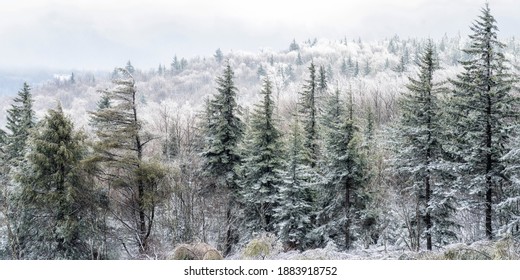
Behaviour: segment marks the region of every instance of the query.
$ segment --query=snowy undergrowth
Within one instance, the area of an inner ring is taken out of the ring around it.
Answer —
[[[431,251],[422,250],[418,252],[406,250],[394,247],[374,246],[367,249],[362,249],[358,248],[346,251],[340,250],[334,242],[329,242],[324,248],[320,248],[303,251],[292,250],[284,252],[282,245],[277,241],[271,238],[263,239],[254,239],[239,252],[226,258],[234,260],[263,260],[261,259],[270,260],[520,260],[520,240],[508,237],[495,241],[480,241],[470,244],[466,244],[460,243],[451,245]]]

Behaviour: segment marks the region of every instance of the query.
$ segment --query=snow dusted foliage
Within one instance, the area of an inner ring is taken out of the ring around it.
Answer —
[[[453,241],[452,198],[463,204],[456,217],[458,238],[464,242],[482,239],[484,235],[486,179],[490,176],[492,184],[492,227],[504,234],[516,234],[518,225],[518,145],[512,140],[514,121],[499,116],[514,107],[514,103],[500,97],[519,92],[502,81],[510,81],[508,74],[519,74],[520,46],[513,38],[502,48],[492,31],[493,58],[508,58],[492,60],[492,65],[510,65],[510,69],[496,67],[491,70],[494,85],[489,96],[496,106],[491,109],[492,143],[503,143],[487,148],[484,144],[485,110],[470,110],[467,106],[479,107],[485,99],[483,68],[485,53],[478,50],[484,44],[477,33],[469,38],[445,36],[434,42],[422,39],[393,37],[371,42],[359,39],[288,41],[287,50],[264,49],[254,52],[216,50],[214,55],[187,59],[174,55],[149,71],[128,63],[126,72],[132,72],[132,107],[139,112],[137,123],[127,119],[129,127],[118,129],[106,114],[106,120],[88,118],[90,111],[107,112],[125,102],[106,95],[100,98],[98,91],[107,88],[115,90],[111,81],[118,73],[74,71],[74,77],[32,86],[35,116],[39,118],[60,99],[64,115],[70,115],[76,127],[83,128],[93,142],[130,146],[136,134],[126,137],[138,128],[142,141],[148,141],[140,156],[129,150],[114,149],[107,153],[129,159],[100,169],[118,179],[90,178],[93,184],[111,194],[107,198],[130,198],[126,209],[137,209],[134,214],[111,200],[110,209],[99,215],[107,219],[106,257],[159,258],[181,243],[206,242],[230,258],[240,255],[240,246],[248,245],[249,258],[399,258],[397,251],[442,246]],[[426,83],[424,60],[432,44],[437,53],[439,68],[435,68],[435,81],[454,80],[450,98],[437,93],[438,85]],[[399,173],[389,163],[387,127],[399,122],[401,131],[392,138],[399,146]],[[5,126],[5,115],[13,99],[0,96],[0,125]],[[427,100],[425,92],[436,93],[438,106],[422,107]],[[488,151],[492,152],[490,173],[481,162]],[[146,180],[145,195],[139,204],[139,179]],[[10,131],[7,127],[1,152],[5,158]],[[332,87],[348,94],[348,98],[328,92]],[[442,121],[430,127],[425,120],[443,117]],[[104,137],[118,130],[124,139]],[[493,21],[483,15],[473,29],[479,30],[479,22]],[[4,182],[8,178],[5,166],[0,166]],[[124,248],[120,241],[137,245]],[[102,125],[105,135],[95,135]],[[0,232],[7,233],[5,221]],[[132,163],[142,162],[137,170]],[[432,157],[425,157],[429,148]],[[263,234],[270,237],[266,244]]]
[[[244,132],[244,124],[240,118],[241,112],[236,100],[237,96],[237,89],[235,86],[234,73],[229,64],[227,64],[222,75],[217,78],[217,93],[207,104],[204,127],[205,146],[202,155],[205,160],[205,174],[214,181],[209,183],[208,187],[225,193],[228,204],[226,212],[226,234],[223,242],[224,246],[224,255],[228,255],[231,251],[233,246],[238,242],[238,231],[236,221],[238,214],[239,185],[238,181],[240,177],[239,172],[241,157],[239,149],[239,145],[242,140]]]
[[[305,249],[309,244],[309,234],[313,227],[311,219],[313,208],[311,196],[313,195],[316,183],[317,174],[308,164],[305,151],[303,133],[297,118],[296,118],[291,128],[291,132],[288,141],[287,163],[282,174],[283,181],[279,188],[279,193],[276,198],[278,207],[274,209],[275,213],[274,215],[278,236],[286,249]]]
[[[276,199],[282,180],[280,174],[284,165],[281,133],[278,129],[277,119],[274,114],[275,105],[272,98],[272,83],[267,76],[264,80],[264,85],[261,93],[264,97],[261,103],[257,105],[250,118],[250,122],[244,152],[245,157],[243,166],[242,193],[245,227],[249,232],[248,236],[255,232],[273,232],[275,228],[274,216],[274,209],[277,205]]]
[[[512,126],[518,122],[518,97],[513,94],[512,90],[513,80],[503,53],[505,45],[498,40],[496,22],[490,11],[488,3],[482,10],[481,14],[471,27],[473,33],[470,37],[469,46],[463,50],[465,57],[461,63],[464,69],[452,82],[453,90],[449,102],[449,117],[451,128],[450,143],[449,147],[453,158],[457,163],[456,168],[458,172],[455,184],[466,196],[464,200],[466,209],[484,218],[484,233],[487,239],[492,239],[496,233],[496,229],[504,222],[497,218],[497,212],[492,209],[505,198],[502,189],[507,188],[511,183],[504,173],[506,167],[503,158],[508,152],[512,134]]]
[[[418,62],[419,68],[417,78],[410,76],[406,91],[402,96],[400,103],[401,114],[398,123],[395,127],[395,156],[393,160],[393,165],[398,176],[402,176],[403,185],[398,190],[400,195],[410,197],[410,201],[415,205],[415,212],[410,217],[411,221],[410,228],[411,236],[416,236],[410,240],[411,249],[420,249],[421,239],[425,238],[427,250],[432,250],[433,241],[438,245],[446,244],[455,239],[454,224],[451,216],[455,210],[454,195],[447,180],[450,165],[445,163],[443,145],[445,143],[443,130],[444,126],[440,101],[446,92],[443,84],[436,81],[436,73],[438,66],[436,55],[433,45],[429,43],[426,47]]]
[[[343,248],[349,249],[356,238],[364,234],[363,223],[368,228],[375,223],[374,217],[363,216],[369,199],[369,194],[366,188],[368,180],[368,172],[366,158],[361,149],[361,143],[358,128],[354,125],[352,104],[347,105],[340,97],[340,93],[337,89],[334,94],[327,96],[322,120],[324,133],[325,145],[323,175],[324,181],[317,191],[318,195],[317,228],[312,232],[320,245],[325,245],[328,241],[333,240]]]

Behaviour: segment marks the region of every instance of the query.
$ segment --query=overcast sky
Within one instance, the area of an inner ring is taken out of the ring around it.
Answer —
[[[147,69],[165,63],[169,64],[175,53],[178,57],[209,56],[219,47],[225,52],[232,50],[256,51],[263,48],[278,50],[286,49],[294,37],[298,42],[315,37],[333,39],[360,37],[365,40],[382,39],[396,34],[402,37],[438,38],[444,34],[452,36],[458,33],[468,34],[470,24],[478,16],[485,1],[455,0],[322,0],[308,1],[266,0],[257,1],[221,0],[131,0],[119,1],[97,0],[44,0],[38,1],[16,0],[0,0],[0,69],[33,67],[62,69],[101,70],[123,65],[130,59],[136,67]],[[489,0],[491,10],[498,22],[501,37],[520,36],[520,0]]]

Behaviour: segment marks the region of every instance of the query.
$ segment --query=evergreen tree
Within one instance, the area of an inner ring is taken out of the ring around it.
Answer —
[[[215,52],[214,57],[218,63],[221,63],[222,62],[224,57],[223,53],[219,47]]]
[[[298,51],[300,48],[298,44],[296,42],[294,38],[290,45],[289,50],[290,51]]]
[[[296,62],[297,65],[303,65],[304,63],[302,57],[301,58],[301,54],[302,53],[298,52]]]
[[[353,228],[361,223],[361,217],[367,203],[368,195],[365,188],[368,178],[367,173],[366,160],[361,152],[361,144],[357,129],[353,122],[353,106],[351,101],[347,107],[340,97],[340,93],[338,89],[334,94],[328,96],[323,119],[323,125],[325,129],[325,175],[324,189],[321,193],[321,207],[318,216],[319,227],[314,232],[326,240],[330,238],[343,245],[347,249],[351,247],[354,234]]]
[[[356,61],[354,66],[353,75],[355,77],[357,77],[359,74],[359,65],[358,61]]]
[[[82,171],[81,161],[85,155],[84,135],[74,131],[72,122],[64,115],[60,105],[56,110],[49,110],[38,129],[30,139],[28,161],[17,176],[21,189],[16,196],[20,210],[16,229],[18,245],[18,257],[32,259],[87,259],[92,258],[98,241],[96,213],[97,208],[95,192],[91,185],[86,183],[85,175]]]
[[[279,187],[281,183],[280,173],[283,167],[281,135],[280,131],[276,128],[276,120],[274,117],[274,104],[272,98],[272,84],[267,76],[264,80],[264,85],[261,93],[264,97],[262,102],[256,107],[251,117],[250,123],[250,129],[248,133],[249,142],[247,145],[246,157],[244,161],[244,184],[242,192],[245,206],[245,219],[247,223],[246,227],[250,232],[259,231],[273,232],[274,228],[273,210],[276,205],[276,199]]]
[[[6,218],[8,251],[12,258],[19,258],[17,236],[15,229],[18,217],[22,214],[18,210],[18,204],[13,195],[17,189],[17,184],[14,179],[16,174],[19,170],[21,165],[24,161],[24,157],[27,150],[27,141],[31,131],[35,125],[34,112],[32,108],[33,102],[32,95],[28,84],[24,83],[22,88],[18,93],[17,97],[15,97],[11,106],[7,111],[7,125],[6,123],[7,132],[3,132],[1,138],[3,138],[0,144],[0,184],[2,187],[2,192],[0,199],[2,199],[2,212]]]
[[[91,114],[99,141],[96,143],[94,156],[89,161],[98,165],[99,176],[109,178],[114,198],[111,202],[114,216],[129,232],[129,236],[133,238],[139,253],[146,253],[149,248],[149,241],[153,226],[156,207],[164,195],[160,194],[160,182],[165,175],[162,166],[144,160],[144,146],[154,138],[149,134],[144,132],[137,110],[135,81],[132,76],[126,69],[118,68],[120,78],[113,80],[114,87],[101,93],[107,95],[111,103],[109,107],[99,109]]]
[[[508,152],[506,144],[510,139],[511,134],[510,127],[518,120],[518,99],[511,94],[511,90],[513,81],[505,65],[506,61],[502,52],[504,45],[498,41],[496,21],[490,12],[489,5],[485,4],[481,14],[471,27],[473,34],[469,36],[471,41],[469,47],[463,51],[468,59],[460,62],[465,69],[452,83],[454,87],[451,97],[450,118],[452,122],[453,142],[451,146],[451,151],[458,162],[459,175],[457,183],[471,198],[468,206],[474,210],[478,209],[484,212],[485,226],[485,235],[488,239],[492,239],[494,234],[493,227],[494,220],[493,207],[502,199],[499,195],[502,188],[510,183],[503,173],[505,166],[502,157]]]
[[[318,138],[318,128],[317,121],[318,113],[316,96],[318,89],[318,81],[316,75],[316,71],[314,63],[311,62],[309,68],[309,78],[303,87],[303,91],[300,95],[299,106],[301,111],[304,133],[304,146],[307,153],[306,159],[310,167],[315,168],[319,153]]]
[[[172,74],[177,72],[181,70],[181,65],[176,55],[175,55],[171,64],[171,72]]]
[[[302,137],[302,132],[296,116],[295,123],[292,125],[288,148],[287,160],[287,164],[282,175],[283,183],[281,184],[279,194],[277,198],[278,202],[278,207],[276,207],[274,217],[277,225],[278,235],[287,250],[294,249],[304,249],[308,246],[307,237],[313,228],[312,221],[312,216],[313,206],[309,203],[307,195],[312,189],[314,184],[313,180],[315,179],[314,172],[306,163],[306,154],[302,152],[305,150]]]
[[[32,94],[31,94],[29,85],[25,82],[22,89],[18,93],[17,97],[14,98],[10,109],[7,110],[7,122],[6,127],[8,130],[6,142],[6,151],[9,160],[21,160],[25,152],[26,142],[30,133],[30,129],[35,126],[35,121],[34,112],[32,108],[33,104]]]
[[[223,75],[217,78],[217,93],[209,103],[206,114],[207,122],[205,130],[206,137],[206,143],[204,151],[202,154],[206,162],[205,170],[209,177],[214,178],[214,187],[221,189],[228,193],[229,199],[226,213],[227,225],[226,239],[224,242],[224,254],[230,254],[232,246],[236,241],[236,233],[235,226],[231,222],[236,216],[235,210],[238,191],[237,179],[239,178],[238,169],[241,159],[238,146],[241,141],[243,136],[244,126],[240,118],[240,111],[236,101],[237,90],[234,84],[234,74],[229,63],[225,69]]]
[[[133,74],[135,71],[135,69],[131,63],[130,60],[129,60],[126,65],[125,68],[128,73]],[[114,71],[117,73],[117,70]]]
[[[319,69],[318,88],[318,89],[320,93],[324,93],[326,91],[328,84],[327,79],[327,75],[324,66],[320,66]]]
[[[450,217],[454,210],[453,197],[449,195],[450,191],[446,181],[447,174],[446,165],[443,161],[443,125],[440,106],[440,96],[445,90],[440,83],[434,83],[434,73],[439,68],[432,42],[430,40],[418,64],[419,70],[418,79],[409,77],[408,92],[404,94],[401,100],[401,114],[397,137],[399,144],[397,148],[396,167],[399,173],[409,178],[410,190],[402,193],[413,197],[417,206],[415,217],[416,235],[425,235],[427,249],[432,251],[432,235],[444,244],[456,237],[454,233],[454,225]],[[419,250],[419,238],[414,245]]]
[[[346,58],[343,58],[341,66],[341,73],[346,76],[347,76],[349,72],[349,68],[345,59]]]

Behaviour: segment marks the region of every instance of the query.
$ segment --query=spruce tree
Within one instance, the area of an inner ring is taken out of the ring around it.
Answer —
[[[91,112],[92,122],[99,140],[95,143],[94,154],[89,161],[97,166],[98,176],[105,179],[104,182],[110,182],[113,197],[111,201],[114,218],[120,222],[134,240],[138,253],[147,253],[149,249],[149,241],[154,223],[156,207],[162,197],[160,183],[165,174],[164,168],[158,164],[144,160],[144,147],[154,138],[144,131],[142,122],[138,113],[138,108],[136,102],[136,90],[134,78],[126,69],[117,68],[118,78],[113,81],[113,87],[102,92],[110,101],[110,107],[101,106],[97,111]]]
[[[326,90],[328,85],[327,76],[324,66],[320,66],[319,69],[318,88],[319,92],[323,94]]]
[[[244,125],[240,117],[241,112],[236,101],[237,89],[234,84],[234,74],[229,64],[225,67],[223,75],[217,78],[217,93],[209,103],[206,109],[205,142],[205,147],[202,155],[205,159],[205,171],[208,176],[214,180],[213,186],[227,193],[229,199],[226,212],[227,230],[224,242],[224,254],[230,254],[232,246],[236,241],[236,226],[231,222],[237,217],[236,208],[236,203],[239,190],[237,182],[239,177],[238,170],[241,159],[238,145],[242,139],[244,131]]]
[[[353,106],[351,100],[348,107],[340,97],[340,93],[337,89],[334,94],[328,96],[322,120],[325,132],[324,179],[323,190],[320,194],[320,209],[317,222],[321,225],[314,231],[326,240],[332,239],[341,244],[348,250],[351,246],[354,234],[354,226],[361,224],[361,217],[367,203],[368,196],[365,188],[368,178],[367,173],[366,160],[361,151],[361,143],[357,129],[353,121]]]
[[[35,120],[33,108],[33,100],[30,87],[27,83],[23,83],[23,88],[19,91],[17,97],[13,98],[13,103],[7,111],[7,121],[6,128],[8,129],[6,141],[6,151],[9,160],[21,160],[25,152],[26,142],[30,133],[30,129],[35,126]]]
[[[309,78],[304,85],[302,93],[300,94],[299,107],[303,125],[304,135],[304,146],[307,153],[306,159],[310,167],[314,168],[317,163],[319,151],[318,140],[318,122],[317,124],[318,112],[317,103],[318,81],[316,75],[316,71],[314,63],[311,62],[309,68]]]
[[[426,249],[432,250],[432,236],[435,235],[435,239],[445,244],[455,237],[453,232],[454,228],[451,216],[454,210],[453,199],[446,181],[447,171],[443,158],[444,154],[443,146],[444,142],[443,125],[443,119],[441,114],[440,95],[446,92],[442,84],[435,82],[435,71],[439,68],[433,44],[429,40],[418,64],[418,78],[409,77],[407,88],[400,101],[401,113],[396,137],[398,142],[396,149],[397,153],[395,163],[398,173],[407,178],[410,186],[409,190],[400,193],[410,195],[417,205],[415,216],[415,231],[417,236],[424,235],[426,240]],[[420,242],[418,237],[414,245],[418,250]]]
[[[16,226],[16,235],[18,243],[17,257],[32,259],[87,259],[92,258],[94,245],[99,240],[96,231],[98,227],[95,217],[97,208],[95,191],[92,186],[86,183],[81,161],[85,155],[84,135],[74,131],[73,124],[63,113],[61,106],[48,112],[30,139],[28,158],[28,162],[24,164],[20,173],[16,176],[21,188],[16,195],[19,210]]]
[[[454,89],[451,95],[450,118],[452,122],[452,135],[453,141],[450,146],[454,157],[458,163],[458,184],[468,196],[468,207],[474,210],[479,210],[483,212],[485,223],[485,235],[488,239],[492,239],[494,235],[494,217],[493,208],[500,201],[499,192],[502,187],[508,185],[509,181],[503,172],[505,167],[502,157],[509,151],[506,145],[510,139],[511,134],[510,127],[518,120],[518,99],[512,95],[511,90],[513,82],[502,51],[505,45],[498,41],[496,21],[492,15],[488,3],[481,11],[482,13],[471,27],[470,43],[468,48],[463,51],[468,59],[460,62],[465,69],[452,82]]]
[[[252,114],[250,121],[250,128],[248,132],[249,143],[246,146],[246,157],[244,161],[244,173],[243,188],[242,192],[244,201],[246,226],[249,231],[263,231],[272,232],[274,228],[273,210],[276,206],[276,198],[281,181],[280,173],[283,167],[281,133],[276,126],[276,120],[274,116],[274,103],[272,97],[272,83],[266,76],[261,94],[263,95],[263,101],[257,106]]]
[[[294,249],[305,249],[308,245],[308,236],[313,227],[312,218],[313,206],[309,203],[307,195],[314,187],[316,177],[313,171],[306,162],[306,154],[302,151],[306,150],[303,144],[302,130],[299,126],[297,116],[292,126],[288,144],[287,163],[282,174],[283,183],[280,186],[279,193],[277,197],[278,205],[275,209],[274,217],[276,222],[278,235],[287,250]]]

